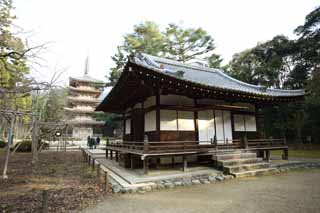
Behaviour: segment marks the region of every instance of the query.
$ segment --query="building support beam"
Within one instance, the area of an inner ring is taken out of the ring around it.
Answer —
[[[284,149],[283,152],[283,160],[288,160],[288,149]]]
[[[266,156],[265,154],[266,158],[266,161],[269,162],[270,162],[270,150],[266,150]]]
[[[160,141],[160,93],[159,89],[157,89],[156,94],[156,133],[157,141]]]
[[[184,173],[187,169],[187,156],[185,155],[183,155],[183,171]]]
[[[130,153],[130,168],[133,169],[134,169],[134,158],[132,153]]]
[[[143,161],[143,173],[146,175],[148,175],[149,169],[149,161],[148,163],[149,159],[148,157],[145,157]]]
[[[198,110],[194,111],[194,119],[195,135],[195,141],[199,141],[199,137],[198,122],[198,111],[196,111]],[[194,99],[194,104],[196,108],[197,105],[197,99]]]
[[[119,160],[119,152],[117,151],[114,153],[116,154],[115,157],[116,162],[120,161]]]

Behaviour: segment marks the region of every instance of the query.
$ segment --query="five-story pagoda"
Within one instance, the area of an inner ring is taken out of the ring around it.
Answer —
[[[100,133],[99,129],[103,126],[104,122],[95,120],[94,116],[95,112],[95,108],[99,102],[98,98],[103,90],[104,82],[100,80],[92,78],[88,74],[89,66],[87,57],[84,75],[79,77],[69,77],[69,85],[68,106],[64,109],[68,112],[70,112],[69,120],[67,121],[68,125],[72,127],[72,137],[78,139],[85,140],[89,136],[93,137],[96,133]]]

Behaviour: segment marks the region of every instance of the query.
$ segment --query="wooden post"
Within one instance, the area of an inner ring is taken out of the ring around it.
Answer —
[[[148,153],[149,149],[149,143],[148,142],[144,142],[144,153]]]
[[[108,191],[109,187],[108,184],[109,186],[108,179],[108,173],[106,170],[104,173],[104,178],[105,182],[104,189],[106,191]]]
[[[283,154],[284,152],[283,156],[283,160],[288,160],[288,149],[287,148],[283,150]]]
[[[187,159],[185,155],[183,155],[183,171],[185,172],[187,169]]]
[[[110,150],[110,159],[113,160],[113,150]]]
[[[270,162],[270,150],[266,150],[266,158],[267,162]]]
[[[92,171],[94,171],[95,167],[95,160],[96,159],[92,158]]]
[[[194,118],[195,134],[195,140],[198,141],[198,145],[199,143],[199,136],[198,121],[198,111],[194,111]],[[197,99],[194,99],[194,106],[197,107]]]
[[[133,161],[134,163],[133,155],[134,154],[130,153],[130,168],[133,169],[134,168],[134,164]]]
[[[117,151],[114,153],[116,154],[115,157],[116,162],[120,161],[119,160],[119,152]]]
[[[149,167],[148,163],[148,159],[149,160],[147,156],[146,156],[143,161],[143,172],[146,176],[148,173],[148,169],[149,171],[148,165]]]
[[[91,157],[89,153],[88,154],[88,165],[92,164],[91,163]]]
[[[244,148],[247,149],[248,149],[248,142],[246,133],[245,132],[243,140],[244,144]]]
[[[214,135],[214,139],[213,140],[216,151],[218,150],[218,145],[216,135]]]
[[[109,143],[109,139],[107,137],[106,142],[106,159],[108,159],[108,148],[107,148]]]
[[[157,137],[156,141],[160,141],[160,95],[159,86],[158,84],[158,88],[156,92],[156,137]]]
[[[101,167],[99,162],[98,164],[97,162],[97,177],[100,183],[100,167]]]
[[[48,211],[48,194],[47,190],[43,190],[42,197],[42,213],[47,213]]]

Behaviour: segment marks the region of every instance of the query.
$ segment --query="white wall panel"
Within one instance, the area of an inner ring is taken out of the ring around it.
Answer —
[[[182,111],[178,111],[178,130],[181,131],[186,131],[188,130],[193,131],[195,130],[194,121],[194,112]]]
[[[160,130],[177,130],[177,116],[176,111],[172,110],[160,110]]]
[[[254,115],[245,115],[245,119],[246,131],[251,132],[251,131],[255,132],[256,130],[256,120]]]
[[[234,121],[234,130],[237,131],[245,131],[244,120],[244,116],[240,114],[235,114],[233,115]]]
[[[145,117],[144,128],[145,132],[156,131],[156,111],[151,111],[146,113],[145,112]]]
[[[223,114],[221,110],[215,110],[216,129],[216,137],[218,141],[218,143],[223,143],[224,138],[225,139],[224,135],[223,118]]]
[[[224,128],[224,136],[226,141],[228,138],[228,143],[229,143],[233,142],[229,140],[232,140],[232,130],[231,115],[230,111],[223,111]]]
[[[203,111],[199,111],[198,114],[198,123],[199,139],[200,143],[204,143],[208,142],[212,139],[214,138],[214,121],[213,110],[207,110]]]

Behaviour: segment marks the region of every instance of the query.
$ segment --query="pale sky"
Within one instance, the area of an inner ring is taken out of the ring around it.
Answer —
[[[233,0],[198,0],[194,1],[188,0],[160,0],[156,1],[146,0],[116,0],[112,1],[102,0],[14,0],[15,12],[18,18],[16,24],[28,32],[23,35],[28,37],[32,45],[51,42],[48,46],[48,50],[40,56],[46,60],[40,63],[44,66],[36,71],[41,78],[48,79],[55,68],[68,68],[61,79],[66,83],[69,76],[81,76],[84,72],[85,59],[89,51],[90,58],[90,68],[89,75],[106,81],[105,76],[113,65],[110,57],[115,53],[117,45],[122,43],[124,34],[132,32],[134,25],[147,20],[157,22],[163,30],[169,23],[179,23],[186,27],[202,27],[215,39],[216,53],[221,55],[226,64],[234,54],[254,46],[258,43],[271,39],[276,35],[282,34],[294,38],[293,30],[305,21],[305,16],[320,4],[319,0]]]

